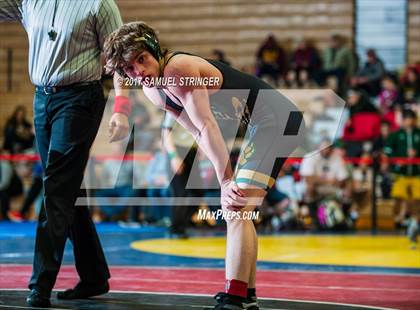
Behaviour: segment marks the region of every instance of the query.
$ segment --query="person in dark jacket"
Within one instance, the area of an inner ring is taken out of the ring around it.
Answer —
[[[258,50],[257,55],[257,70],[256,75],[261,78],[268,77],[272,80],[275,85],[278,85],[279,79],[285,74],[286,70],[286,55],[282,47],[278,43],[272,33],[267,38],[262,44]]]
[[[303,86],[305,84],[306,80],[313,80],[315,72],[320,68],[321,62],[320,57],[317,50],[305,39],[300,40],[296,49],[293,53],[291,59],[291,65],[294,78],[299,86]]]
[[[417,208],[417,210],[412,210],[413,216],[409,222],[408,226],[417,226],[417,218],[416,213],[420,202],[420,164],[405,162],[401,163],[395,162],[392,166],[392,171],[396,177],[392,189],[391,195],[395,200],[395,207],[400,210],[399,214],[395,220],[397,225],[405,224],[404,222],[405,218],[408,214],[409,207]],[[418,158],[420,153],[420,129],[416,127],[416,122],[417,116],[415,112],[411,110],[405,110],[403,113],[403,125],[401,129],[391,134],[387,139],[384,151],[388,157],[401,158],[408,160]]]
[[[366,53],[367,57],[367,61],[364,65],[359,71],[351,80],[351,85],[354,87],[365,90],[370,96],[375,96],[379,94],[381,87],[381,81],[385,74],[385,69],[383,61],[378,57],[376,53],[373,49],[369,49]]]
[[[26,108],[23,106],[18,106],[15,110],[12,115],[7,122],[4,131],[4,135],[5,139],[3,148],[12,154],[22,152],[27,149],[32,148],[34,143],[34,135],[32,131],[32,125],[26,118]]]

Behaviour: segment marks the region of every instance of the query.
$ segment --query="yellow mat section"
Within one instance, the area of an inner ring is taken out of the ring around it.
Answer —
[[[272,262],[318,264],[366,266],[420,268],[420,248],[412,249],[406,237],[400,236],[260,236],[259,241],[259,260]],[[205,238],[191,238],[187,240],[157,239],[137,241],[130,244],[133,249],[154,253],[192,257],[213,258],[224,258],[225,252],[225,237],[207,237]]]

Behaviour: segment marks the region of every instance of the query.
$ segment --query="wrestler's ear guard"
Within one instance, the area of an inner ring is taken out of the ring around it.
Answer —
[[[144,42],[147,47],[154,57],[158,60],[162,59],[162,55],[158,40],[153,36],[147,33],[146,33],[141,37],[135,38],[134,41],[139,42]]]

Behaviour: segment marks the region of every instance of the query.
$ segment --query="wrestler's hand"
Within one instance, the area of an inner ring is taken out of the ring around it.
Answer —
[[[118,141],[123,139],[127,137],[129,133],[129,125],[128,118],[125,114],[119,113],[114,113],[111,117],[110,121],[109,122],[109,136],[110,142]]]
[[[232,211],[238,211],[247,205],[247,200],[244,193],[233,180],[224,180],[221,184],[221,205]]]

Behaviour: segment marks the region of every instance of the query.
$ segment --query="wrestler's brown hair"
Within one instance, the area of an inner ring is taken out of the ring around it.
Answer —
[[[146,50],[152,53],[153,56],[158,59],[160,56],[164,56],[167,52],[167,50],[162,51],[155,30],[143,22],[132,22],[123,25],[108,36],[104,44],[104,53],[106,62],[105,66],[106,74],[112,74],[116,72],[123,77],[126,77],[124,70],[140,52]]]

